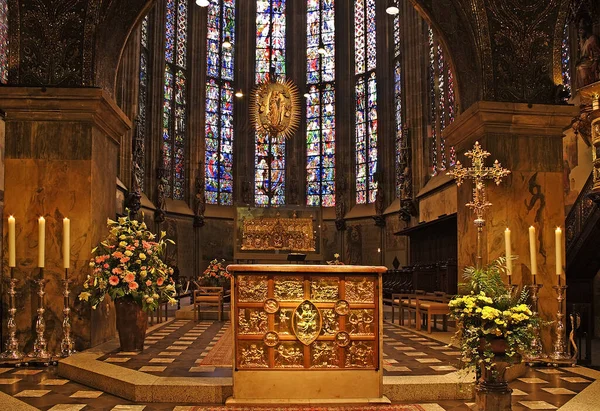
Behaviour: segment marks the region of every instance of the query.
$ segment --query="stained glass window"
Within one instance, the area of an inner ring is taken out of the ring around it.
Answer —
[[[307,205],[330,207],[335,205],[335,47],[334,0],[307,0],[307,79],[308,91],[306,116],[307,172]],[[320,55],[318,50],[321,45],[326,51]]]
[[[146,146],[148,131],[149,105],[149,87],[150,53],[149,48],[150,40],[149,17],[147,14],[142,22],[140,32],[141,36],[140,45],[140,58],[139,81],[138,104],[138,125],[139,129],[135,136],[136,140],[134,145],[136,151],[134,154],[135,158],[142,161],[138,161],[139,168],[135,171],[137,179],[141,184],[141,189],[144,190],[145,168],[145,164],[144,160],[146,155]]]
[[[8,36],[8,0],[0,0],[0,83],[5,84],[8,82],[8,55],[9,51]]]
[[[402,96],[402,67],[401,56],[400,33],[400,15],[396,14],[394,18],[393,34],[394,40],[394,97],[395,131],[395,160],[396,190],[396,196],[400,197],[401,187],[401,178],[404,172],[405,165],[405,161],[403,157],[405,148],[403,129]],[[396,7],[399,7],[399,0],[394,1]]]
[[[562,79],[563,85],[566,91],[570,97],[571,91],[571,83],[570,60],[570,45],[569,24],[565,23],[563,31],[563,37],[561,45],[561,57]]]
[[[186,93],[187,81],[186,74],[187,50],[188,5],[186,0],[166,0],[165,36],[165,63],[163,102],[163,111],[162,168],[161,172],[163,181],[165,196],[177,200],[184,200],[185,190],[185,160],[187,129],[187,106]]]
[[[270,77],[271,74],[277,77],[286,75],[286,0],[257,0],[255,80],[258,82]],[[257,134],[255,138],[255,180],[254,184],[255,202],[256,206],[276,206],[285,204],[285,138],[271,137]]]
[[[235,0],[211,0],[208,7],[207,62],[207,73],[205,115],[205,166],[206,202],[210,204],[229,205],[233,204],[233,175],[232,171],[233,157],[233,107],[234,91],[231,83],[234,79],[235,21]],[[222,46],[226,38],[231,44],[230,49]]]
[[[448,151],[442,132],[446,126],[454,121],[455,111],[454,77],[444,55],[443,46],[434,34],[432,29],[428,27],[429,58],[427,73],[428,77],[429,99],[429,112],[431,167],[431,173],[433,176],[453,165],[454,160]],[[450,152],[454,149],[450,147]]]
[[[375,72],[376,64],[376,41],[375,0],[356,0],[354,4],[355,78],[355,104],[356,180],[356,204],[374,203],[376,197],[377,187],[376,176],[378,155],[377,132],[377,81]]]

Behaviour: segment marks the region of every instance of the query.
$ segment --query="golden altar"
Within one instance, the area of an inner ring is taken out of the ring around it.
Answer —
[[[285,399],[300,402],[310,399],[324,401],[385,401],[382,392],[383,371],[382,366],[382,335],[383,323],[381,289],[381,274],[386,271],[386,267],[334,265],[290,265],[229,265],[228,270],[233,274],[232,313],[234,341],[233,399],[228,403],[255,403]]]

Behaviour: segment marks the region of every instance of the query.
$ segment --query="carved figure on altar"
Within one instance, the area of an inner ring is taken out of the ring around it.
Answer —
[[[295,313],[298,318],[297,323],[296,322],[297,331],[302,334],[307,335],[313,334],[316,330],[316,320],[317,312],[309,303],[305,303],[300,310]]]
[[[576,64],[577,70],[576,72],[577,86],[579,88],[592,83],[598,81],[599,77],[600,61],[600,40],[597,36],[593,34],[591,21],[585,17],[580,20],[578,32],[580,55]]]

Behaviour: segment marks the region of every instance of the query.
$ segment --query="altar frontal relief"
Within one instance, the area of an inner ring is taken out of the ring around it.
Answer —
[[[315,240],[313,226],[313,222],[311,218],[304,218],[261,217],[257,218],[244,220],[242,226],[242,245],[241,249],[244,251],[262,251],[281,250],[311,252],[315,252]]]

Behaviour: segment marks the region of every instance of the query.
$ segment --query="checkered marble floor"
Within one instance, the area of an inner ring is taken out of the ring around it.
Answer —
[[[231,375],[231,368],[200,367],[196,362],[204,358],[231,324],[206,321],[200,323],[184,320],[176,320],[156,329],[148,336],[150,343],[144,353],[136,355],[129,353],[111,353],[101,359],[114,364],[160,376],[224,376]],[[0,368],[0,390],[42,410],[63,411],[95,410],[196,411],[220,408],[178,404],[136,404],[103,392],[59,377],[56,373],[56,367],[40,368],[28,367],[24,368]],[[454,349],[427,336],[416,333],[409,328],[386,323],[384,327],[384,375],[439,375],[454,371],[458,366],[459,353]],[[513,411],[557,409],[590,384],[592,380],[574,373],[570,368],[545,368],[528,368],[527,374],[509,384],[513,390]],[[431,410],[462,411],[471,411],[474,404],[462,401],[447,400],[429,404]],[[169,347],[184,347],[180,349],[169,349]]]
[[[115,351],[99,358],[99,360],[143,372],[166,377],[188,377],[199,376],[228,377],[232,375],[231,367],[217,367],[200,365],[203,359],[230,326],[230,322],[205,321],[197,322],[186,320],[176,320],[154,330],[146,337],[144,353]]]

